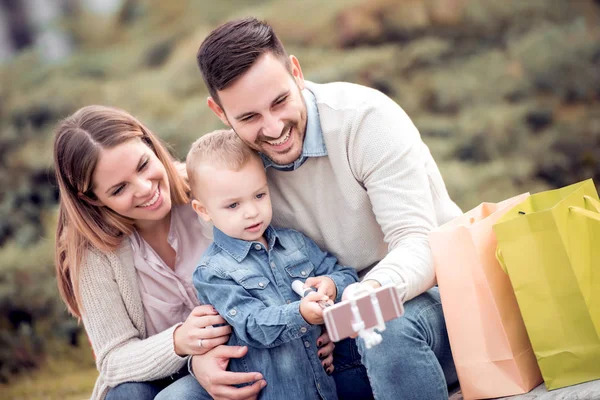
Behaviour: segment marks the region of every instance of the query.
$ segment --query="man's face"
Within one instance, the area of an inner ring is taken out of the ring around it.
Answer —
[[[222,107],[218,106],[212,98],[208,98],[208,105],[223,122],[232,128],[247,145],[265,155],[277,164],[283,165],[291,163],[301,156],[307,120],[306,106],[301,91],[304,87],[304,81],[298,60],[294,56],[290,57],[292,64],[292,74],[288,71],[282,61],[270,53],[266,53],[256,60],[250,69],[225,89],[218,92]]]

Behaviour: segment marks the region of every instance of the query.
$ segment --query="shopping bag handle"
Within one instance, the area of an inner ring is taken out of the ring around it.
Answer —
[[[593,197],[589,196],[590,195],[585,195],[584,198],[584,200],[590,204],[593,210],[600,213],[600,201],[599,201]]]
[[[496,258],[500,265],[503,271],[508,274],[507,268],[501,251],[499,247],[497,247],[496,250],[495,254]]]
[[[570,212],[574,212],[589,218],[593,220],[600,221],[600,213],[596,212],[590,210],[575,206],[568,207]]]

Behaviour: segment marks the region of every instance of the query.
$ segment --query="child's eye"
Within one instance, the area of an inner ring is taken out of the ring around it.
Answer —
[[[260,193],[256,195],[257,200],[258,199],[261,199],[266,196],[266,193]]]
[[[236,202],[234,203],[233,203],[227,206],[227,208],[232,209],[234,209],[240,204]]]

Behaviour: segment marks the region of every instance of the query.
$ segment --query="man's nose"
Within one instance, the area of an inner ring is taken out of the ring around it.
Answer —
[[[279,137],[282,133],[284,126],[284,122],[277,116],[270,113],[264,117],[263,131],[263,135],[274,139]]]

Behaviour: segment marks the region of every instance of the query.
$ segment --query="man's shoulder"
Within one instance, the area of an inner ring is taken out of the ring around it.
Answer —
[[[322,84],[306,81],[306,86],[315,96],[317,105],[326,106],[332,109],[341,111],[346,110],[351,110],[370,107],[379,102],[384,101],[393,101],[383,93],[375,89],[365,86],[348,82],[334,82]]]

